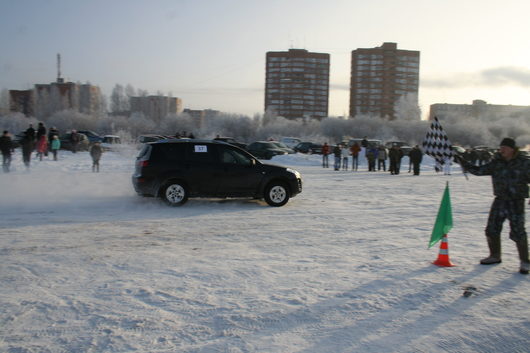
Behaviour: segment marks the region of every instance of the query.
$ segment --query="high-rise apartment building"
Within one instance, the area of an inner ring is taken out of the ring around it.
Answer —
[[[181,98],[162,96],[141,96],[139,97],[130,97],[130,108],[132,113],[137,112],[141,112],[147,117],[158,122],[162,121],[167,115],[174,114],[180,114],[183,110]]]
[[[381,47],[371,48],[360,48],[352,51],[351,66],[350,97],[350,116],[353,117],[360,114],[378,115],[384,117],[395,118],[395,106],[402,95],[413,94],[417,103],[419,80],[419,73],[420,51],[414,51],[397,49],[397,44],[384,42]]]
[[[33,115],[37,118],[41,119],[49,116],[56,112],[66,110],[71,110],[86,114],[97,114],[103,111],[102,102],[102,95],[99,87],[88,84],[80,84],[60,80],[47,84],[35,84],[34,89],[22,91],[10,90],[10,107],[12,111],[21,112],[28,116]]]
[[[267,52],[266,59],[265,110],[290,119],[305,117],[310,117],[320,119],[328,116],[329,82],[330,55],[323,53],[313,53],[303,49],[291,49],[286,52]]]

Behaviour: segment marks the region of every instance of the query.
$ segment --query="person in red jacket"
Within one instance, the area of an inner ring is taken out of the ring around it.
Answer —
[[[358,160],[359,152],[361,151],[361,147],[356,143],[355,143],[350,147],[350,151],[352,156],[352,171],[357,171],[358,167]]]
[[[329,168],[329,159],[328,155],[330,154],[330,148],[327,142],[326,141],[322,147],[322,164],[323,168]]]

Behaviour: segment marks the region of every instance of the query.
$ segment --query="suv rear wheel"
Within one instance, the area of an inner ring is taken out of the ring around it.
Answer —
[[[286,185],[282,182],[272,182],[267,186],[265,190],[264,197],[265,201],[271,206],[275,207],[279,207],[284,205],[288,202],[289,198],[289,191]]]
[[[185,203],[188,199],[188,191],[186,187],[183,183],[177,181],[173,181],[166,184],[162,189],[161,197],[168,205],[173,206],[179,206]]]

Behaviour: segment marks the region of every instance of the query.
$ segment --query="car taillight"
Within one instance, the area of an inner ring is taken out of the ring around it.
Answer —
[[[149,163],[149,161],[147,160],[141,160],[143,161],[139,161],[138,164],[139,167],[147,167]]]

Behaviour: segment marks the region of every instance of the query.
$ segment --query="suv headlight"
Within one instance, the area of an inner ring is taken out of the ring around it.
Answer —
[[[297,179],[298,178],[301,178],[301,174],[297,171],[293,169],[289,168],[286,168],[286,171],[291,173],[295,175]]]

